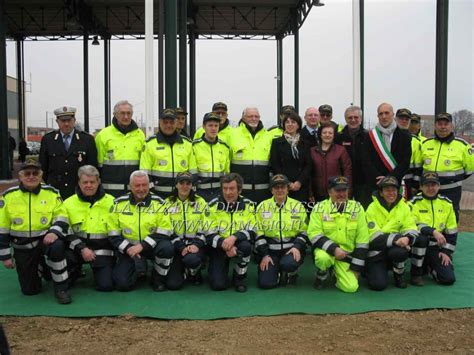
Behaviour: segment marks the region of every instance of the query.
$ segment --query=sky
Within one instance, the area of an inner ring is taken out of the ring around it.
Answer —
[[[383,102],[390,102],[395,108],[406,107],[419,114],[434,114],[435,71],[436,0],[365,0],[365,96],[364,115],[367,125],[373,126],[376,119],[376,107]],[[221,101],[228,103],[230,119],[236,124],[246,106],[258,107],[265,127],[276,124],[277,111],[276,62],[276,41],[250,40],[198,40],[196,44],[197,86],[197,123],[210,110],[214,102]],[[300,32],[300,116],[307,107],[328,104],[333,105],[335,122],[343,122],[344,109],[352,103],[352,0],[323,0],[325,7],[313,7]],[[83,122],[83,92],[82,41],[25,42],[25,76],[27,83],[26,104],[27,126],[45,126],[46,116],[51,127],[54,108],[67,105],[77,107],[77,120]],[[453,112],[462,109],[474,110],[474,2],[470,0],[451,0],[449,12],[448,63],[448,111]],[[111,46],[111,92],[112,104],[125,98],[134,104],[135,118],[139,124],[144,115],[145,81],[144,60],[145,42],[140,40],[114,40]],[[89,47],[89,89],[91,131],[104,125],[103,44]],[[283,40],[284,90],[283,104],[294,104],[294,38],[290,36]],[[7,42],[7,74],[16,77],[15,42]],[[157,62],[157,41],[155,41],[155,62]],[[157,81],[153,96],[158,97]],[[155,106],[155,121],[159,114]],[[157,78],[157,65],[153,76]]]

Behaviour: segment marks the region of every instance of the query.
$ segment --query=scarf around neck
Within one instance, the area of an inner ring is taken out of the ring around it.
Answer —
[[[286,133],[284,133],[284,136],[291,147],[291,151],[294,159],[298,160],[299,158],[299,152],[297,146],[299,142],[300,136],[300,134],[298,133],[294,136],[292,136]]]
[[[394,119],[391,124],[387,127],[385,128],[379,123],[377,123],[377,127],[380,131],[383,137],[385,144],[389,150],[391,147],[391,142],[394,131],[398,127]]]

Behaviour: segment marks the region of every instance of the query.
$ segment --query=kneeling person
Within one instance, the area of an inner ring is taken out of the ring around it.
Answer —
[[[118,259],[113,271],[113,280],[116,288],[121,291],[130,291],[135,284],[139,276],[145,276],[147,267],[147,259],[153,259],[152,280],[152,286],[155,291],[165,291],[166,289],[168,271],[174,255],[174,247],[171,241],[172,232],[171,222],[168,214],[164,213],[164,201],[159,197],[151,194],[149,190],[149,179],[146,171],[138,170],[130,174],[130,193],[116,199],[107,223],[108,235],[113,246],[118,252]]]
[[[24,163],[19,172],[20,185],[6,190],[0,198],[0,259],[6,268],[12,269],[16,267],[22,293],[26,295],[34,295],[41,292],[42,285],[41,276],[53,281],[55,296],[59,304],[66,304],[71,303],[71,298],[68,290],[69,282],[68,264],[65,257],[65,239],[69,226],[67,216],[58,190],[50,186],[41,184],[42,170],[36,161],[30,160]],[[10,247],[12,247],[15,263],[13,262]]]
[[[247,267],[249,262],[252,249],[251,241],[255,238],[256,233],[255,212],[254,203],[240,195],[243,184],[243,179],[239,174],[231,173],[221,178],[222,191],[222,195],[215,199],[209,203],[209,219],[211,227],[206,236],[207,242],[210,247],[209,274],[210,287],[214,290],[223,290],[228,288],[230,284],[228,277],[230,259],[236,258],[232,281],[237,292],[246,292],[247,288],[244,280],[247,274]]]
[[[427,248],[423,264],[427,266],[433,277],[439,284],[446,285],[452,285],[455,281],[454,269],[452,263],[452,255],[455,251],[457,238],[457,224],[454,209],[451,201],[446,197],[439,194],[440,186],[439,176],[436,173],[429,172],[422,174],[421,181],[421,187],[422,193],[414,197],[411,202],[413,214],[421,234],[420,239],[424,239],[425,245]],[[418,282],[421,282],[422,268],[418,268]]]
[[[257,208],[257,216],[258,234],[256,238],[255,245],[260,260],[258,271],[258,286],[265,289],[276,288],[278,284],[282,286],[295,283],[299,266],[303,263],[307,241],[306,228],[306,211],[301,202],[288,197],[290,182],[286,176],[278,174],[271,178],[271,189],[273,197],[260,203]]]
[[[71,273],[77,277],[83,263],[90,263],[94,276],[97,291],[113,291],[112,272],[115,262],[114,249],[107,235],[107,218],[111,208],[114,203],[114,197],[106,193],[103,188],[99,176],[99,171],[94,167],[90,165],[86,165],[79,168],[78,173],[79,182],[76,194],[65,200],[64,205],[68,214],[72,233],[68,235],[69,244],[69,248],[74,254],[75,273]]]
[[[382,290],[386,288],[388,284],[388,268],[392,268],[396,287],[401,288],[406,288],[407,284],[403,278],[405,262],[408,258],[410,248],[418,234],[415,222],[409,207],[405,202],[399,192],[399,184],[397,179],[392,176],[388,176],[382,179],[373,197],[373,201],[369,206],[366,212],[366,217],[368,225],[370,239],[368,256],[366,262],[368,283],[370,288],[376,290]]]
[[[358,288],[358,280],[360,273],[364,268],[369,239],[364,209],[359,202],[348,199],[349,181],[346,177],[341,176],[329,179],[329,198],[316,204],[311,214],[308,229],[308,236],[313,248],[315,264],[318,269],[315,281],[315,287],[320,289],[329,275],[329,269],[333,266],[336,279],[336,287],[345,292],[356,292]]]

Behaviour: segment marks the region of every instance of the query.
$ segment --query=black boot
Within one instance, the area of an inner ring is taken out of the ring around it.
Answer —
[[[393,275],[394,275],[395,287],[400,288],[407,288],[407,284],[403,277],[403,274],[399,274],[394,272]]]
[[[243,278],[234,276],[233,281],[234,286],[237,293],[238,292],[243,293],[247,291],[247,287],[245,283]]]
[[[410,283],[415,286],[422,287],[424,284],[422,277],[422,276],[415,275],[411,275],[411,278]]]
[[[70,295],[68,290],[56,290],[54,294],[56,299],[59,304],[70,304],[72,301],[72,299]]]

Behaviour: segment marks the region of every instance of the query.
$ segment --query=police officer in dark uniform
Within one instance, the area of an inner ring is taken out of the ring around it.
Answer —
[[[66,199],[75,193],[75,189],[78,182],[77,172],[80,166],[87,165],[91,165],[97,168],[97,152],[94,138],[88,133],[75,129],[75,118],[76,108],[65,106],[55,110],[54,112],[59,129],[48,133],[42,138],[39,159],[44,175],[44,181],[59,190],[62,198]]]

